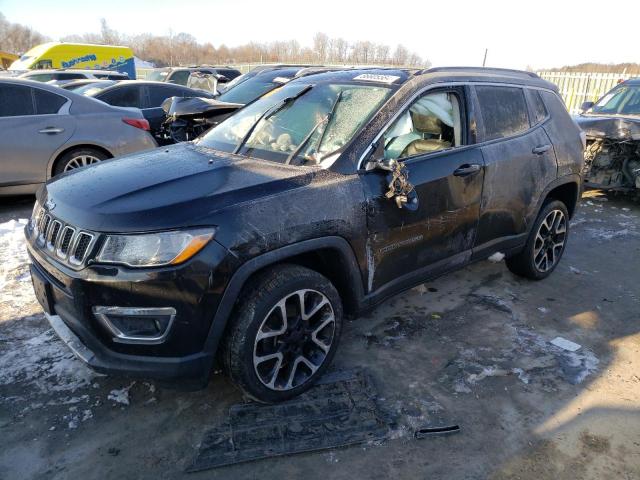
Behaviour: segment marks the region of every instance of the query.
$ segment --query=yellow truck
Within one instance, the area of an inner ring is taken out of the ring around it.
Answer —
[[[5,70],[9,68],[11,64],[19,58],[18,56],[7,52],[1,51],[0,52],[0,70],[5,69]]]
[[[89,69],[114,70],[128,74],[130,79],[136,79],[134,56],[132,51],[129,47],[119,46],[49,42],[35,47],[31,49],[10,65],[9,70],[24,71],[34,69]]]

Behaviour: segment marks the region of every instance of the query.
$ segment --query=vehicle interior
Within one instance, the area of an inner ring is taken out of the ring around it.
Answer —
[[[399,117],[384,135],[384,144],[385,158],[405,158],[438,151],[461,145],[461,129],[460,106],[457,95],[452,92],[438,92],[425,95],[414,102],[410,108]]]

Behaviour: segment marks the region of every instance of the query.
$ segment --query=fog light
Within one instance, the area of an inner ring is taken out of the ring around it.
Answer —
[[[170,330],[177,311],[172,307],[160,308],[140,308],[95,306],[93,310],[94,315],[113,336],[113,341],[118,343],[139,344],[158,344],[164,342]]]

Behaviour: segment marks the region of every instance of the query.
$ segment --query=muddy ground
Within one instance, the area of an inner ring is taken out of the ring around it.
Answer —
[[[380,408],[397,416],[389,440],[379,443],[265,460],[192,474],[184,473],[206,431],[225,420],[228,408],[244,399],[222,375],[215,375],[205,391],[187,392],[167,389],[153,383],[96,376],[72,356],[49,328],[32,296],[15,221],[28,217],[32,199],[3,199],[0,208],[0,452],[0,478],[192,478],[302,478],[311,479],[398,478],[495,479],[640,479],[640,204],[590,191],[574,221],[566,253],[556,272],[544,282],[530,282],[511,275],[503,263],[482,262],[423,285],[390,300],[365,317],[347,322],[334,368],[364,367],[375,383]],[[461,425],[461,432],[452,436],[415,440],[412,431],[437,416]],[[582,346],[573,353],[549,343],[558,336]]]

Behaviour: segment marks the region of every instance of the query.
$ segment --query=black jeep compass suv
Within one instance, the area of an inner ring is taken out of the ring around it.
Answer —
[[[303,77],[250,104],[194,142],[100,163],[53,179],[39,191],[32,218],[26,228],[35,292],[57,334],[89,365],[102,372],[175,380],[207,380],[216,359],[247,395],[264,402],[281,401],[307,390],[328,366],[336,350],[345,314],[357,315],[394,294],[499,251],[507,255],[507,266],[515,273],[535,280],[548,276],[558,264],[566,245],[569,223],[579,198],[583,147],[580,135],[553,85],[528,72],[469,68],[443,68],[420,71],[401,69],[342,69]]]

